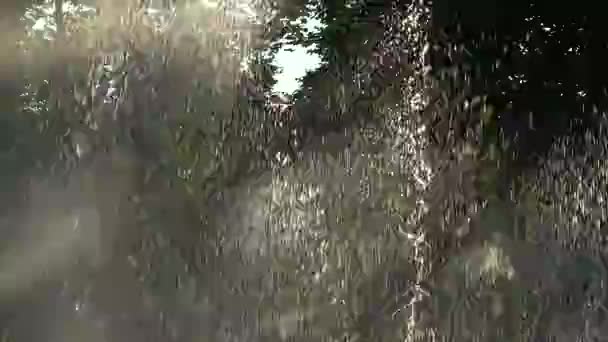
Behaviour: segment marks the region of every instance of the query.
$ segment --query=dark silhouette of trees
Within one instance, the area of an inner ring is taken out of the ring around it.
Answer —
[[[606,55],[606,42],[600,30],[602,20],[597,8],[591,4],[583,6],[551,5],[539,2],[469,1],[458,2],[438,1],[433,4],[433,32],[431,44],[437,45],[443,64],[434,70],[438,76],[443,71],[457,69],[450,77],[446,71],[445,78],[451,82],[465,82],[471,89],[463,100],[469,101],[476,96],[484,96],[487,104],[493,107],[493,118],[485,124],[486,140],[493,143],[498,139],[505,158],[518,162],[532,162],[545,155],[550,147],[558,138],[566,136],[581,137],[585,132],[597,129],[605,99],[605,81],[606,67],[603,62]],[[456,119],[476,124],[481,119],[461,112],[455,112]]]

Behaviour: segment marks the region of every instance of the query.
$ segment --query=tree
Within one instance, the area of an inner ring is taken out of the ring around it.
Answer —
[[[221,2],[217,8],[194,0],[148,8],[137,2],[99,2],[99,12],[58,0],[45,6],[14,7],[15,19],[24,16],[31,23],[46,15],[47,31],[29,32],[12,53],[11,63],[22,66],[8,78],[0,145],[7,194],[2,201],[22,210],[3,213],[5,232],[21,238],[2,240],[0,274],[14,275],[0,284],[4,314],[38,312],[42,322],[58,296],[58,305],[76,304],[84,311],[62,310],[60,322],[81,327],[92,338],[103,335],[91,322],[104,320],[106,338],[113,340],[274,340],[387,340],[443,337],[459,339],[523,340],[560,333],[555,325],[566,320],[577,329],[596,324],[586,317],[601,318],[595,301],[591,316],[579,315],[588,296],[603,298],[601,282],[605,269],[598,246],[591,243],[603,221],[603,205],[597,194],[604,174],[581,167],[577,145],[601,159],[600,141],[578,131],[590,123],[602,123],[599,116],[586,116],[595,104],[601,112],[601,81],[556,71],[546,60],[586,71],[583,61],[600,61],[601,37],[585,29],[594,27],[596,15],[575,21],[573,11],[568,14],[538,3],[464,2],[436,1],[432,7],[421,2],[325,1],[278,2],[274,16],[269,11],[248,22],[232,4]],[[292,115],[280,116],[268,104],[276,67],[271,62],[274,51],[287,42],[314,46],[324,65],[304,76],[302,89],[293,94]],[[318,33],[305,31],[302,15],[315,16],[324,24]],[[532,140],[535,154],[548,157],[540,169],[523,156]],[[553,121],[546,115],[559,106],[579,114]],[[13,321],[16,339],[36,339]],[[128,311],[141,322],[141,329],[127,319],[110,319]],[[25,298],[35,293],[49,304],[32,304]],[[528,128],[527,110],[534,110],[535,130]],[[573,253],[559,243],[578,242],[579,250]],[[544,243],[550,253],[524,238],[531,236]],[[568,237],[555,240],[544,237],[555,230]],[[551,57],[572,48],[576,53],[568,58]],[[549,182],[549,171],[564,178],[562,183]],[[41,267],[53,270],[51,279],[43,280]],[[557,300],[571,289],[571,302]],[[29,194],[21,201],[13,201],[14,194]],[[262,2],[244,12],[266,8]],[[604,124],[594,127],[600,140]],[[548,130],[538,135],[539,122]],[[486,16],[470,15],[482,9]]]

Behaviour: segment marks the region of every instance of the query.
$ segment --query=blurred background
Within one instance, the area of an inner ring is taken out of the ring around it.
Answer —
[[[0,341],[143,341],[548,341],[601,341],[606,339],[606,186],[608,182],[606,130],[608,44],[599,5],[534,1],[216,0],[4,0],[0,6],[0,190]]]

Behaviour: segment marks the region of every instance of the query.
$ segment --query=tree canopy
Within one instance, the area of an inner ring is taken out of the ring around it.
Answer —
[[[381,1],[371,0],[219,1],[11,0],[0,6],[0,34],[7,43],[0,57],[0,333],[2,341],[347,341],[442,340],[535,341],[550,335],[564,341],[601,339],[605,333],[605,226],[606,221],[605,176],[606,46],[599,6],[546,3],[539,1]],[[273,90],[279,68],[273,58],[280,49],[296,45],[307,46],[321,58],[320,67],[307,73],[294,94],[282,94],[280,111]],[[322,23],[315,31],[305,24],[312,19]]]

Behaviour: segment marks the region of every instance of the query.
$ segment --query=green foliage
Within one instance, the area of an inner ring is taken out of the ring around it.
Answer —
[[[589,243],[574,253],[560,244],[589,242],[602,221],[603,201],[592,196],[602,189],[603,173],[584,184],[582,173],[570,172],[557,186],[516,163],[532,142],[552,144],[569,120],[561,116],[553,125],[546,114],[558,109],[586,112],[598,101],[601,84],[537,65],[575,41],[569,15],[558,15],[551,9],[515,3],[508,11],[515,19],[505,19],[495,10],[500,2],[452,4],[442,0],[433,6],[433,27],[429,27],[424,5],[383,2],[303,1],[279,3],[271,22],[238,26],[201,2],[180,1],[171,23],[155,26],[163,19],[134,6],[122,22],[85,11],[61,15],[67,28],[61,35],[30,31],[12,55],[23,57],[8,82],[3,81],[0,124],[0,175],[3,209],[18,194],[24,194],[30,177],[82,177],[82,200],[100,213],[105,240],[100,246],[112,252],[107,265],[91,271],[100,279],[113,275],[115,264],[126,263],[147,303],[142,305],[175,321],[187,317],[205,326],[183,340],[214,336],[227,324],[235,334],[272,340],[383,341],[411,338],[425,330],[453,340],[527,340],[551,335],[553,324],[581,310],[590,294],[601,297],[606,269],[598,255],[602,249]],[[266,100],[274,81],[273,51],[286,42],[314,46],[324,64],[301,79],[303,86],[293,97],[294,116],[284,118],[271,111]],[[451,66],[432,60],[430,73],[420,62],[427,38],[449,56]],[[324,24],[318,33],[305,32],[303,15],[315,16]],[[545,19],[556,27],[553,45],[535,25]],[[74,296],[88,291],[91,280],[77,273]],[[592,100],[573,98],[577,82],[582,80]],[[521,126],[527,110],[532,109],[537,130]],[[30,25],[45,13],[41,7],[25,16]],[[573,63],[579,72],[583,56],[573,56],[571,61],[558,60],[560,66]],[[294,149],[291,131],[305,132]],[[573,301],[564,305],[556,299],[571,292]],[[12,6],[13,15],[22,17],[27,7]],[[288,161],[276,160],[275,154],[292,152]],[[569,238],[547,239],[554,229]],[[518,44],[529,47],[533,52],[516,51]],[[487,16],[471,16],[482,7]],[[460,12],[459,25],[452,20],[454,12]],[[558,171],[584,169],[579,164]],[[90,301],[92,308],[108,303]],[[570,99],[557,98],[562,90]]]

